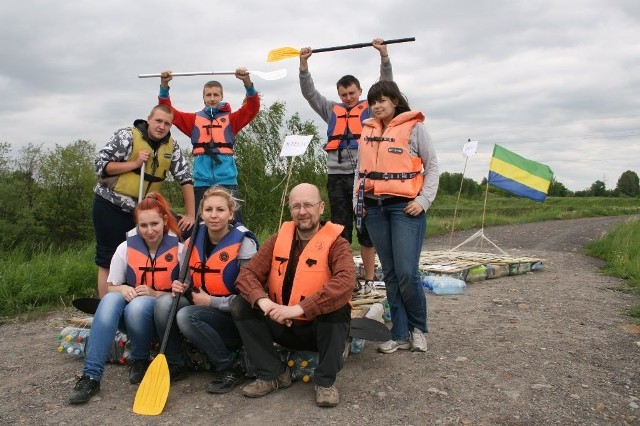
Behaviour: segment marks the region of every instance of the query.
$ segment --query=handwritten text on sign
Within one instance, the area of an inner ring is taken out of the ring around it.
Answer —
[[[284,157],[293,156],[298,156],[304,154],[313,136],[311,135],[288,135],[286,137],[281,150],[280,155]]]

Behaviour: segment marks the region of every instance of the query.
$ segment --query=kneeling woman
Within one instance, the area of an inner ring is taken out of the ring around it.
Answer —
[[[192,343],[203,351],[220,375],[208,385],[207,391],[213,393],[227,393],[244,380],[245,373],[238,360],[234,358],[232,351],[241,348],[242,342],[229,311],[230,302],[236,296],[235,281],[241,266],[245,263],[256,253],[258,245],[256,237],[242,225],[232,226],[234,213],[239,207],[237,202],[227,190],[218,186],[213,186],[206,191],[201,202],[201,219],[189,263],[193,286],[193,291],[188,291],[179,303],[177,316],[169,336],[166,348],[166,355],[172,380],[185,372],[185,363],[178,330]],[[166,327],[172,302],[172,295],[166,295],[159,299],[155,309],[155,319],[158,333],[162,336]],[[174,295],[187,291],[187,285],[176,280],[172,287]]]
[[[179,255],[182,251],[182,244],[177,236],[179,232],[176,221],[169,208],[167,201],[159,193],[149,193],[138,205],[134,211],[135,228],[128,232],[126,240],[119,245],[111,260],[107,292],[100,302],[92,322],[90,338],[87,348],[82,377],[78,381],[69,399],[70,404],[80,404],[88,401],[91,396],[99,392],[105,365],[118,328],[126,333],[131,342],[130,368],[129,379],[132,384],[140,383],[149,364],[150,346],[155,333],[153,315],[156,298],[170,291],[172,282],[179,274]]]

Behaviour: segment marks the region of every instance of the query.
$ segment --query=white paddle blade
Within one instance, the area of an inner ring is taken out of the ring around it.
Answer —
[[[276,80],[284,78],[287,76],[287,70],[285,69],[274,70],[276,71],[267,72],[253,71],[249,71],[250,75],[255,75],[260,78],[271,81],[272,80]]]

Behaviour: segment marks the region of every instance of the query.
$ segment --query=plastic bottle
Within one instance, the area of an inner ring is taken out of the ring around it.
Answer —
[[[118,363],[123,365],[127,363],[127,359],[129,352],[127,350],[128,338],[126,334],[121,332],[122,331],[117,331],[114,340],[109,356],[108,361],[112,363]]]
[[[61,333],[57,337],[57,351],[61,353],[65,353],[79,357],[83,357],[85,353],[85,347],[89,339],[90,329],[80,327],[68,326],[63,329]]]
[[[543,265],[541,260],[539,260],[531,264],[530,270],[533,271],[538,271],[543,269]]]
[[[371,319],[381,322],[384,322],[383,316],[384,312],[384,307],[382,303],[374,303],[370,305],[365,317]]]
[[[466,287],[465,281],[448,276],[424,276],[422,282],[425,289],[434,294],[439,295],[453,295],[464,294]]]
[[[468,282],[475,282],[485,280],[487,277],[487,267],[484,265],[479,265],[470,269],[467,275],[466,280]]]
[[[289,367],[293,379],[299,379],[306,383],[310,381],[313,377],[314,371],[318,363],[318,353],[309,351],[298,351],[290,353],[287,364]]]
[[[387,298],[385,298],[383,302],[383,319],[385,323],[387,322],[391,322],[391,319],[390,306]]]
[[[363,349],[366,341],[360,338],[352,338],[351,342],[350,353],[356,354],[361,352]]]

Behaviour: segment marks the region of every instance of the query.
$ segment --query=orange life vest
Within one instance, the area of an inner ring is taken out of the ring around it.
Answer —
[[[153,259],[142,237],[137,232],[136,227],[127,233],[127,264],[126,281],[128,285],[135,287],[139,285],[146,285],[155,290],[162,291],[170,291],[172,282],[178,278],[179,274],[179,267],[178,254],[179,240],[177,236],[171,232],[164,235]]]
[[[235,281],[239,272],[238,255],[243,239],[247,236],[257,241],[255,237],[248,229],[241,225],[232,228],[217,245],[208,258],[206,252],[206,244],[207,232],[206,225],[200,224],[201,228],[197,235],[189,262],[194,288],[202,289],[208,294],[214,296],[226,296],[237,293],[235,286]]]
[[[382,134],[381,123],[375,119],[369,119],[364,122],[363,132],[359,144],[359,175],[356,191],[364,181],[364,192],[376,195],[389,195],[410,198],[414,198],[419,194],[424,181],[422,161],[420,157],[414,156],[410,153],[410,139],[411,131],[416,123],[424,121],[424,116],[419,111],[409,111],[400,114],[392,119]]]
[[[354,107],[347,109],[345,105],[340,103],[334,104],[333,110],[328,124],[327,139],[324,149],[328,151],[347,148],[357,148],[362,129],[362,122],[369,117],[369,106],[367,101],[363,100],[358,102]]]
[[[330,248],[341,234],[344,227],[327,221],[308,242],[300,255],[294,276],[288,306],[296,305],[307,296],[314,294],[321,289],[332,277],[328,258]],[[268,292],[270,299],[279,304],[283,304],[282,290],[292,246],[296,231],[294,222],[284,222],[278,233],[272,257],[271,267],[268,278]]]
[[[219,154],[232,155],[234,152],[233,147],[235,140],[229,118],[230,113],[218,113],[211,119],[204,111],[200,111],[195,114],[194,127],[191,140],[193,147],[193,156],[206,154],[214,157]]]

